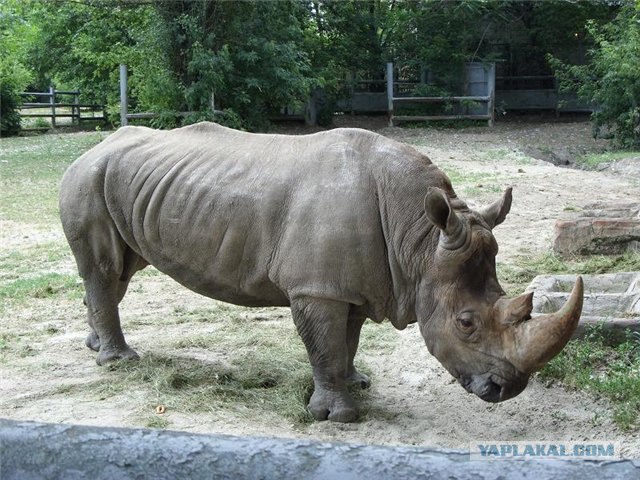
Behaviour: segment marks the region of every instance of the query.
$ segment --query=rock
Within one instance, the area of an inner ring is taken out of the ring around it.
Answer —
[[[573,218],[556,220],[553,251],[559,255],[584,254],[618,254],[628,250],[640,251],[640,203],[633,203],[603,204],[592,204],[585,206],[582,212],[577,216],[573,213]]]

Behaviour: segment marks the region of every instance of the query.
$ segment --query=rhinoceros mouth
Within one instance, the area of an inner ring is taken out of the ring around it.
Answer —
[[[495,403],[510,399],[516,396],[523,391],[528,382],[528,376],[520,376],[513,381],[509,381],[495,374],[487,373],[489,374],[475,375],[467,377],[460,377],[458,380],[468,393],[473,393],[481,399],[491,403]]]

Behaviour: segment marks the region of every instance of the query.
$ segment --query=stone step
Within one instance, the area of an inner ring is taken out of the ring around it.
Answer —
[[[582,275],[584,283],[584,300],[581,318],[573,338],[582,338],[587,334],[591,327],[598,326],[603,336],[610,343],[619,343],[628,339],[629,332],[640,332],[640,272],[626,272],[609,274],[589,275]],[[577,275],[543,275],[535,278],[526,290],[534,292],[533,309],[533,316],[551,313],[560,309],[568,299]]]

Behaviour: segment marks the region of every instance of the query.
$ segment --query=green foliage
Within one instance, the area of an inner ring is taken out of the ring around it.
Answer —
[[[300,110],[311,96],[316,104],[320,124],[329,125],[336,102],[344,94],[346,78],[384,80],[384,62],[394,60],[401,79],[414,80],[426,77],[431,89],[461,94],[464,62],[508,60],[513,71],[504,73],[519,75],[538,74],[546,69],[544,53],[551,53],[568,61],[584,40],[585,24],[590,18],[593,31],[601,32],[598,46],[626,44],[608,56],[613,64],[630,52],[625,48],[637,39],[637,26],[599,27],[614,8],[600,3],[559,1],[541,2],[432,1],[358,0],[304,0],[262,1],[188,0],[165,2],[139,2],[115,0],[1,0],[0,5],[0,26],[4,31],[0,45],[1,83],[14,93],[28,85],[42,91],[52,83],[62,89],[80,89],[85,102],[106,104],[109,117],[116,123],[119,115],[118,64],[128,64],[130,111],[159,113],[151,124],[166,128],[202,119],[221,119],[231,125],[251,129],[263,128],[271,115],[278,115],[283,108]],[[620,130],[634,129],[634,113],[619,118]],[[616,71],[633,76],[633,68],[618,64]],[[516,51],[505,51],[501,44],[517,45]],[[3,118],[15,125],[16,119],[3,114]],[[382,91],[383,86],[373,85],[371,91]],[[437,106],[453,113],[451,105]],[[3,105],[15,107],[10,97]],[[218,110],[230,110],[229,114],[218,115]],[[196,112],[185,117],[178,112]],[[619,32],[622,40],[612,41]]]
[[[2,82],[0,85],[0,135],[4,136],[17,134],[20,129],[20,124],[21,120],[19,112],[20,102],[20,97],[17,92],[15,87],[8,82]]]
[[[26,48],[33,36],[36,29],[23,19],[30,3],[29,1],[22,2],[14,0],[4,0],[0,5],[0,136],[16,134],[20,129],[20,120],[19,109],[22,101],[18,94],[23,91],[32,78],[32,73],[27,65],[26,54]]]
[[[235,114],[243,119],[243,125],[254,128],[264,125],[266,118],[283,107],[301,105],[308,97],[313,84],[309,59],[303,48],[305,11],[301,3],[292,1],[280,2],[228,2],[222,1],[202,2],[186,1],[181,3],[163,2],[156,4],[156,10],[162,19],[170,67],[184,94],[184,103],[181,107],[191,111],[207,112],[206,117],[212,118],[211,94],[215,92],[215,109],[234,111],[221,118],[232,124],[236,123]]]
[[[597,109],[592,117],[597,131],[603,126],[612,127],[615,140],[622,148],[640,147],[640,68],[640,10],[629,3],[622,8],[613,22],[600,26],[593,22],[587,23],[587,29],[596,44],[590,52],[590,63],[586,65],[576,65],[566,64],[554,58],[550,59],[560,79],[562,88],[577,91],[581,97],[595,105]]]

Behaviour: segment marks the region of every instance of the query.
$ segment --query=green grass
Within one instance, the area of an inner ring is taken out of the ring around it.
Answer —
[[[640,152],[636,151],[617,151],[613,152],[606,152],[598,154],[587,154],[576,159],[576,164],[586,169],[597,169],[600,165],[613,162],[627,158],[640,157]]]
[[[559,355],[549,362],[537,376],[543,381],[560,381],[565,387],[583,390],[605,398],[613,404],[612,416],[616,424],[622,429],[626,431],[640,428],[640,335],[630,333],[626,341],[615,346],[608,345],[599,328],[592,329],[585,340],[575,340],[570,342]]]
[[[61,297],[69,299],[81,299],[84,293],[84,289],[79,277],[75,275],[52,273],[44,273],[32,277],[0,282],[0,313],[4,313],[8,310],[17,306],[24,305],[35,299],[53,299],[57,297]]]
[[[32,276],[35,271],[52,271],[57,269],[61,262],[70,261],[72,254],[65,240],[42,243],[27,247],[22,247],[18,250],[8,250],[0,251],[0,288],[3,283],[16,279]]]
[[[58,185],[63,173],[70,164],[83,153],[100,142],[107,134],[94,132],[86,133],[0,138],[0,218],[13,221],[49,225],[53,222],[58,222]]]
[[[499,176],[493,173],[481,172],[464,172],[452,167],[442,166],[441,169],[445,172],[457,191],[463,192],[466,197],[479,197],[488,194],[493,195],[502,193],[505,190],[501,183]]]
[[[457,119],[455,120],[440,120],[418,121],[406,121],[398,122],[397,126],[407,129],[428,129],[451,130],[461,130],[480,127],[488,127],[486,120]],[[424,109],[416,108],[406,108],[402,111],[396,111],[393,113],[397,116],[408,115],[413,115],[417,116],[422,115],[439,115],[443,113],[431,112],[425,112]]]
[[[19,279],[4,283],[0,287],[0,299],[11,299],[15,301],[21,301],[36,298],[47,298],[59,295],[70,295],[74,298],[81,296],[83,289],[82,284],[77,275],[72,275],[53,273],[46,273],[31,278]]]

